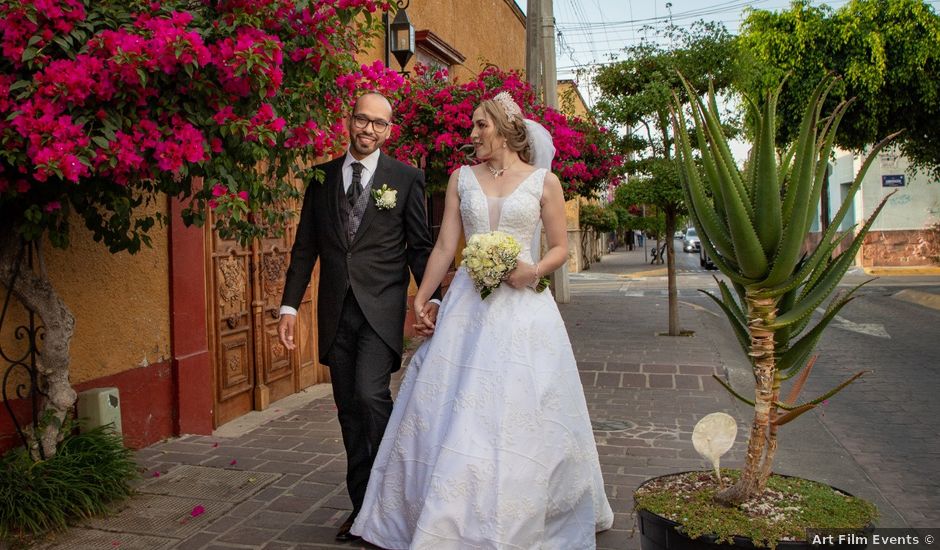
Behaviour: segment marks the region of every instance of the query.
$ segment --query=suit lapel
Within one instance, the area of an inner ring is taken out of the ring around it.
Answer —
[[[335,164],[334,170],[330,173],[326,174],[328,189],[327,193],[329,202],[328,209],[331,220],[331,225],[336,233],[337,238],[344,244],[348,244],[346,233],[347,221],[345,218],[345,210],[340,201],[340,197],[346,197],[343,191],[342,168],[342,162]]]
[[[350,245],[351,246],[360,240],[377,214],[377,209],[374,201],[370,195],[367,199],[367,205],[357,231]],[[380,153],[379,160],[377,164],[376,171],[372,179],[372,190],[380,188],[383,183],[389,183],[389,164],[388,159],[384,153]]]

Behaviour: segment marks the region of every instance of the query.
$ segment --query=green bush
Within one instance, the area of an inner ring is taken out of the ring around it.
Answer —
[[[109,425],[65,437],[52,458],[44,461],[34,461],[25,448],[17,448],[0,457],[0,540],[33,537],[65,529],[71,521],[104,513],[109,503],[126,498],[132,491],[129,482],[139,475],[130,450],[124,447],[122,439]]]
[[[619,220],[616,213],[613,209],[588,203],[580,205],[579,223],[583,227],[591,227],[600,232],[607,232],[616,230],[619,224]]]

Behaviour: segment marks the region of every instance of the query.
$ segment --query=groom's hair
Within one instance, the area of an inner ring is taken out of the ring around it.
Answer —
[[[510,150],[518,153],[521,160],[528,164],[532,163],[532,152],[527,137],[526,126],[520,117],[509,118],[503,106],[491,99],[486,99],[479,106],[493,123],[497,133],[507,140],[506,145]]]
[[[360,101],[364,98],[368,96],[376,96],[384,100],[388,104],[389,108],[391,114],[394,115],[394,109],[392,104],[390,100],[383,94],[379,92],[370,90],[359,95],[353,105],[353,108],[350,114],[354,114],[359,105]]]

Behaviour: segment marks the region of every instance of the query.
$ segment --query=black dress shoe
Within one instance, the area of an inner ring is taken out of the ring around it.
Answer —
[[[354,518],[349,518],[342,524],[339,530],[336,535],[335,540],[342,542],[347,542],[356,541],[361,539],[361,537],[353,534],[350,531],[354,521]]]

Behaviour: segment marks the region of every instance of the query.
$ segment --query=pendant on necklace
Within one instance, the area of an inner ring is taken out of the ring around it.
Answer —
[[[493,168],[489,163],[485,163],[486,166],[489,171],[493,176],[495,178],[502,176],[503,174],[506,170],[506,168],[498,169]]]

